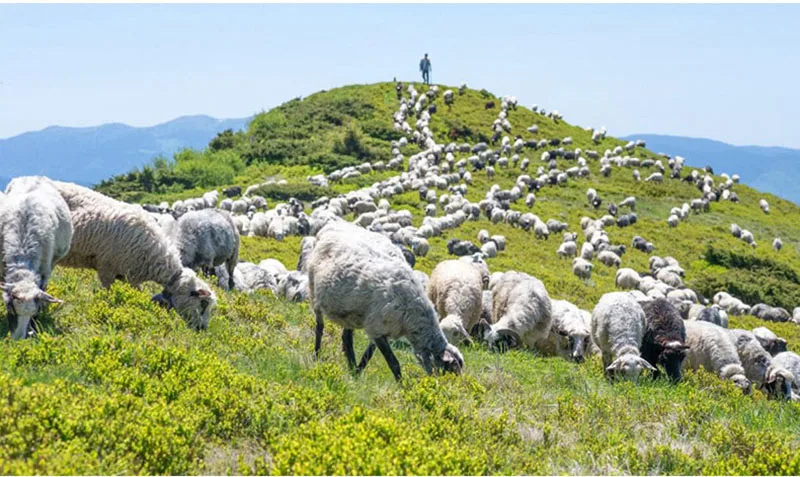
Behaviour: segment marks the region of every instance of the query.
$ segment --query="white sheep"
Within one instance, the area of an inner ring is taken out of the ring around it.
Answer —
[[[562,258],[576,257],[577,253],[577,244],[573,241],[562,242],[562,243],[557,250],[557,255]]]
[[[640,350],[646,327],[646,321],[644,311],[634,298],[628,292],[611,292],[602,296],[592,313],[591,322],[591,333],[592,339],[601,351],[605,375],[612,377],[620,375],[628,379],[636,379],[643,370],[657,371],[654,367],[640,356]]]
[[[269,273],[272,277],[274,282],[277,284],[280,279],[284,276],[289,273],[287,267],[280,261],[276,259],[272,258],[267,259],[263,260],[257,266]]]
[[[326,316],[343,327],[343,348],[350,366],[358,372],[365,367],[376,347],[380,350],[397,381],[401,378],[400,366],[387,340],[406,337],[411,344],[424,369],[429,373],[435,368],[460,373],[464,364],[463,357],[456,347],[448,343],[438,323],[437,314],[422,285],[415,277],[399,249],[387,238],[379,234],[362,230],[350,224],[330,223],[317,234],[317,241],[308,263],[309,299],[316,318],[314,355],[318,357]],[[357,328],[363,328],[372,341],[357,368],[353,346],[353,330]]]
[[[300,245],[300,252],[298,258],[298,262],[296,268],[297,271],[301,271],[305,273],[306,269],[307,262],[313,249],[316,242],[316,238],[311,236],[302,238]]]
[[[45,303],[58,303],[62,302],[46,292],[53,266],[68,253],[72,239],[73,229],[68,205],[59,194],[51,180],[45,177],[35,176],[14,178],[8,185],[0,209],[0,284],[9,320],[9,330],[13,339],[26,338],[31,320]]]
[[[193,270],[202,269],[206,274],[210,274],[218,265],[225,264],[229,277],[228,289],[233,288],[233,273],[239,258],[240,235],[230,213],[221,210],[210,208],[197,211],[190,211],[180,217],[171,231],[173,234],[170,238],[177,248],[181,258],[182,265]]]
[[[427,295],[433,303],[439,315],[441,328],[450,343],[457,344],[463,341],[470,341],[470,332],[481,318],[483,283],[481,274],[478,268],[463,260],[447,260],[439,263],[431,274],[427,286]]]
[[[304,273],[296,270],[289,272],[281,278],[277,285],[276,295],[290,301],[299,302],[307,300],[308,296],[308,276]]]
[[[667,221],[669,226],[673,228],[678,226],[679,222],[679,218],[677,215],[673,214],[668,217]]]
[[[619,268],[615,276],[615,284],[617,288],[629,290],[638,288],[640,283],[641,277],[635,270],[628,268]]]
[[[594,253],[594,248],[590,242],[584,242],[581,247],[580,257],[586,260],[592,260]]]
[[[761,209],[765,214],[769,214],[769,206],[768,202],[764,199],[763,198],[759,200],[759,206]]]
[[[787,340],[780,338],[773,332],[765,327],[757,327],[752,330],[753,335],[758,341],[764,349],[772,355],[776,355],[779,353],[787,350]]]
[[[492,312],[493,324],[489,325],[482,322],[479,331],[491,349],[502,349],[522,346],[535,347],[537,343],[548,336],[552,320],[552,307],[550,298],[542,282],[534,277],[524,273],[510,271],[502,274],[491,284],[492,298]]]
[[[583,362],[590,342],[590,323],[585,321],[582,311],[570,302],[562,300],[552,300],[552,323],[548,337],[537,345],[538,350],[546,355],[558,355],[579,363]]]
[[[800,396],[797,392],[800,388],[800,357],[795,352],[787,351],[778,354],[772,358],[771,365],[767,372],[767,382],[771,384],[776,383],[774,369],[784,369],[790,373],[793,379],[789,384],[792,400],[796,401],[800,400]],[[780,387],[776,386],[774,387],[780,389]]]
[[[736,346],[730,337],[727,330],[714,324],[703,321],[685,321],[686,335],[686,344],[690,346],[683,364],[683,368],[691,368],[696,371],[701,367],[712,373],[717,374],[722,380],[730,380],[746,394],[751,392],[751,382],[746,376],[737,352]]]
[[[573,274],[585,281],[589,280],[591,277],[591,273],[593,268],[593,264],[589,262],[585,259],[581,257],[577,257],[573,259],[572,268]]]
[[[481,246],[481,252],[486,255],[487,258],[493,258],[497,256],[498,250],[497,244],[493,241],[489,240]]]
[[[233,279],[228,274],[227,268],[223,265],[216,267],[215,272],[217,276],[219,287],[227,291],[234,290],[245,293],[251,293],[259,289],[266,289],[275,293],[277,285],[274,276],[267,271],[257,265],[250,262],[239,262],[234,270]],[[228,286],[231,282],[234,284],[232,289]]]
[[[773,242],[773,248],[775,251],[779,251],[782,249],[783,245],[782,240],[778,237],[776,237]]]
[[[69,252],[59,264],[64,266],[95,269],[102,285],[107,288],[118,278],[123,278],[135,287],[146,281],[153,281],[165,287],[160,298],[179,313],[195,329],[206,329],[213,309],[216,304],[216,296],[206,283],[197,277],[191,269],[182,267],[178,251],[144,210],[139,207],[117,201],[84,187],[69,183],[54,181],[55,186],[68,205],[73,226],[72,243]]]
[[[598,253],[597,258],[600,262],[609,267],[619,267],[621,263],[621,258],[610,250],[603,250]]]

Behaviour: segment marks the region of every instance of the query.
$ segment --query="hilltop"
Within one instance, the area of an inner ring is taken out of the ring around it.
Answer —
[[[54,126],[0,140],[0,153],[3,165],[0,180],[0,187],[4,187],[9,178],[22,175],[43,175],[85,185],[92,185],[108,177],[148,163],[158,156],[169,157],[183,148],[203,149],[215,135],[227,129],[239,130],[245,126],[249,118],[237,119],[218,119],[207,116],[199,115],[180,117],[164,123],[146,127],[135,127],[119,123],[114,123],[88,127],[68,127]]]
[[[103,291],[93,272],[56,268],[49,292],[67,301],[44,318],[40,338],[23,342],[0,341],[0,412],[0,472],[5,473],[101,473],[447,474],[800,474],[800,404],[770,401],[759,390],[749,397],[707,372],[690,373],[675,387],[664,380],[609,384],[603,377],[599,356],[578,364],[520,349],[497,355],[480,346],[464,347],[465,375],[426,377],[402,342],[394,343],[405,380],[398,386],[379,355],[360,378],[351,377],[341,352],[339,327],[327,323],[320,361],[312,360],[314,319],[307,304],[288,303],[261,291],[250,295],[217,289],[219,307],[206,332],[191,332],[174,312],[166,312],[149,301],[160,289],[151,283],[138,290],[121,282]],[[393,83],[341,87],[296,99],[255,116],[245,131],[218,134],[203,151],[188,151],[102,182],[97,190],[136,203],[196,197],[211,188],[259,183],[268,178],[283,178],[288,184],[263,187],[271,207],[293,195],[308,201],[368,186],[397,172],[375,172],[321,188],[307,184],[307,175],[389,158],[391,141],[400,137],[390,118],[398,106]],[[666,224],[670,209],[699,196],[696,186],[666,178],[663,184],[635,182],[630,168],[614,168],[610,178],[600,176],[598,161],[589,161],[590,176],[540,190],[532,211],[544,220],[559,219],[578,232],[580,217],[603,215],[586,202],[586,188],[594,187],[607,203],[636,195],[639,221],[631,227],[607,229],[612,242],[629,245],[635,234],[654,242],[656,255],[676,257],[686,270],[686,283],[707,297],[724,289],[752,304],[762,301],[791,309],[800,304],[799,207],[741,183],[734,186],[741,203],[713,202],[709,213],[694,214],[674,229]],[[553,299],[566,299],[590,311],[602,294],[614,290],[614,270],[598,263],[589,282],[574,277],[569,262],[556,257],[559,236],[544,242],[509,224],[493,224],[482,217],[430,239],[431,249],[414,267],[427,273],[448,257],[445,244],[450,238],[473,239],[484,228],[507,237],[507,249],[488,261],[491,271],[520,270],[541,278]],[[500,100],[487,91],[468,90],[449,108],[439,99],[430,125],[438,143],[488,141],[498,109],[485,109],[486,102]],[[587,129],[543,116],[521,106],[509,113],[513,133],[526,139],[573,137],[573,147],[602,152],[626,142],[608,137],[595,146]],[[292,269],[297,261],[300,236],[281,241],[244,236],[239,258],[254,262],[275,257]],[[510,167],[489,180],[484,172],[475,172],[466,198],[477,203],[494,183],[509,189],[521,171]],[[416,190],[392,197],[392,208],[410,210],[418,227],[425,211]],[[800,351],[800,328],[794,323],[767,323],[795,352]],[[753,232],[759,245],[755,250],[729,234],[732,221]],[[648,255],[629,248],[621,266],[646,271]],[[752,328],[766,323],[749,316],[731,318],[731,327]],[[542,151],[523,151],[535,172]],[[357,354],[367,345],[363,332],[355,332]],[[776,235],[783,239],[784,249],[777,253],[769,246]],[[636,157],[657,158],[653,151],[637,147]],[[770,201],[769,216],[757,207],[760,197]],[[405,158],[420,149],[409,145]],[[527,211],[521,200],[511,208]],[[539,133],[526,132],[535,123]]]

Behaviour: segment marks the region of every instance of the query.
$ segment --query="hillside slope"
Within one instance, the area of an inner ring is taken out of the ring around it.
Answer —
[[[735,146],[722,142],[708,139],[652,134],[638,134],[628,136],[622,139],[644,139],[653,151],[668,151],[672,154],[685,156],[689,164],[698,167],[710,165],[715,169],[737,171],[745,182],[755,188],[777,195],[800,204],[800,189],[796,186],[800,180],[800,150],[780,147],[744,146]]]
[[[358,379],[350,374],[340,349],[341,331],[327,323],[319,362],[312,360],[314,321],[307,304],[287,303],[261,291],[250,295],[217,289],[219,307],[206,332],[191,332],[175,313],[159,309],[149,299],[159,288],[149,283],[140,291],[120,282],[103,291],[93,272],[57,268],[49,292],[68,301],[44,317],[39,338],[22,342],[0,341],[0,412],[0,472],[5,473],[116,473],[437,474],[800,474],[800,404],[771,401],[759,391],[747,397],[708,372],[689,373],[679,385],[642,378],[638,383],[607,383],[598,356],[577,364],[519,349],[500,356],[480,346],[464,347],[465,375],[426,377],[403,342],[394,343],[405,380],[398,386],[379,355]],[[677,228],[667,227],[668,210],[700,195],[694,186],[668,179],[662,184],[634,182],[631,169],[614,168],[610,178],[601,177],[597,161],[589,161],[591,176],[537,191],[534,214],[567,222],[577,232],[581,216],[600,216],[586,201],[586,189],[593,186],[607,203],[636,195],[639,221],[631,227],[607,229],[612,242],[629,245],[634,234],[654,242],[658,256],[675,256],[686,270],[686,283],[708,296],[725,289],[751,303],[762,301],[791,308],[800,304],[799,206],[741,184],[734,187],[742,202],[714,202],[709,213],[693,214]],[[156,201],[198,196],[210,186],[249,185],[270,177],[287,179],[288,185],[263,188],[271,207],[291,194],[307,199],[347,192],[386,178],[397,172],[372,173],[323,188],[307,185],[306,176],[346,164],[385,159],[393,137],[391,115],[397,106],[393,83],[342,87],[295,100],[256,116],[245,133],[216,138],[209,149],[176,158],[175,163],[106,180],[100,189],[131,200]],[[491,271],[520,270],[541,278],[553,299],[566,299],[590,311],[602,294],[614,290],[614,270],[596,262],[592,279],[585,283],[572,274],[570,263],[556,256],[560,237],[542,241],[516,227],[479,219],[430,239],[431,252],[414,267],[427,273],[448,257],[445,244],[451,237],[474,240],[480,228],[506,236],[508,245],[489,265]],[[450,109],[439,100],[431,123],[437,142],[474,142],[487,137],[498,110],[483,107],[493,96],[469,89]],[[513,133],[527,138],[574,138],[574,147],[603,151],[625,142],[609,138],[594,146],[589,131],[518,108],[509,114]],[[297,261],[300,237],[291,236],[282,241],[244,236],[240,259],[254,262],[276,257],[291,269]],[[476,171],[467,198],[478,202],[494,183],[509,189],[521,171],[499,168],[493,181]],[[425,209],[416,190],[392,197],[392,208],[410,210],[418,227]],[[769,323],[769,327],[800,352],[800,328],[792,323]],[[753,231],[760,245],[754,250],[729,235],[731,221]],[[623,266],[645,271],[649,256],[631,249],[622,257]],[[731,317],[731,327],[751,328],[765,324],[752,317]],[[785,248],[779,253],[769,247],[773,237],[782,236]],[[525,151],[534,172],[542,151]],[[771,214],[763,214],[756,203],[764,196],[771,204]],[[355,332],[357,353],[368,345],[361,331]],[[652,151],[638,149],[637,157],[655,157]],[[534,123],[540,127],[536,135],[525,130]],[[522,200],[511,209],[528,211]],[[411,145],[403,152],[407,157],[418,149]],[[559,159],[560,169],[572,165]]]
[[[249,118],[220,120],[207,116],[184,116],[158,125],[147,127],[134,127],[118,123],[79,128],[54,126],[38,131],[26,133],[6,139],[0,140],[0,161],[2,165],[2,175],[7,178],[22,175],[42,175],[86,185],[92,185],[108,177],[146,164],[159,155],[170,156],[182,148],[203,148],[218,133],[227,129],[239,130],[245,126]],[[6,186],[0,176],[0,187]]]

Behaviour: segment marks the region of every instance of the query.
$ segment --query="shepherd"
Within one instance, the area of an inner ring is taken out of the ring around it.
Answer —
[[[423,82],[428,85],[430,84],[429,73],[432,69],[430,60],[426,52],[424,56],[420,62],[420,71],[422,72]]]

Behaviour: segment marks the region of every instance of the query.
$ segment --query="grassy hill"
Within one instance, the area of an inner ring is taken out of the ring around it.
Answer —
[[[771,401],[759,391],[746,397],[708,372],[691,373],[676,387],[663,380],[608,384],[598,357],[579,365],[521,349],[498,355],[478,346],[463,349],[467,368],[463,376],[426,377],[402,343],[396,343],[405,381],[397,385],[379,356],[359,379],[351,376],[339,347],[340,333],[334,324],[327,325],[320,362],[313,362],[313,315],[306,304],[286,303],[267,294],[218,293],[219,306],[207,332],[192,332],[177,315],[150,304],[153,283],[137,290],[121,282],[103,291],[93,272],[56,268],[50,291],[67,302],[42,319],[44,334],[24,342],[0,341],[0,467],[1,473],[89,473],[461,474],[800,474],[800,405]],[[293,193],[308,198],[346,192],[392,175],[378,172],[320,189],[306,185],[305,176],[345,165],[389,158],[389,141],[398,137],[390,121],[397,104],[393,83],[341,87],[298,99],[256,116],[246,131],[216,137],[205,151],[187,151],[168,162],[105,181],[98,189],[126,200],[147,202],[195,196],[211,187],[257,183],[268,177],[286,178],[289,184],[265,189],[273,200]],[[634,234],[654,242],[657,256],[674,255],[686,270],[688,284],[707,296],[726,289],[752,303],[760,301],[792,308],[800,303],[797,205],[739,184],[735,188],[741,203],[713,202],[710,214],[694,214],[674,230],[666,225],[669,209],[698,196],[696,187],[667,179],[663,185],[633,182],[631,170],[614,168],[611,178],[601,178],[597,162],[590,161],[591,177],[540,190],[533,211],[543,219],[566,220],[575,231],[582,215],[597,216],[584,197],[591,186],[608,202],[636,195],[639,221],[626,229],[608,228],[612,242],[629,245]],[[521,270],[542,279],[552,298],[566,299],[590,311],[601,295],[614,289],[614,271],[598,263],[588,284],[572,275],[570,264],[555,255],[560,240],[538,241],[525,231],[480,219],[431,240],[431,252],[415,267],[429,273],[446,255],[445,242],[452,237],[473,239],[481,228],[507,236],[508,248],[489,263],[491,271]],[[449,108],[439,99],[431,125],[438,142],[474,142],[487,138],[498,109],[483,109],[491,94],[470,89]],[[576,147],[601,151],[623,143],[610,137],[595,147],[585,129],[551,120],[520,106],[509,114],[514,134],[536,139],[572,136]],[[257,262],[273,256],[292,268],[296,262],[300,237],[279,241],[243,237],[241,259]],[[494,182],[509,188],[520,171],[500,169],[493,182],[478,172],[467,198],[478,201]],[[392,207],[410,209],[418,226],[425,208],[415,191],[392,198]],[[800,352],[800,329],[792,323],[767,325]],[[753,231],[760,246],[754,250],[727,233],[731,221]],[[646,270],[648,255],[631,249],[623,258],[623,266]],[[732,317],[730,326],[751,329],[764,323],[752,317]],[[770,202],[771,213],[765,216],[756,204],[762,196]],[[784,239],[784,250],[775,252],[769,247],[775,235]],[[541,152],[525,152],[534,171]],[[356,332],[357,351],[367,346],[362,332]],[[525,131],[532,123],[540,126],[538,135]],[[637,157],[654,157],[653,152],[637,150]]]

